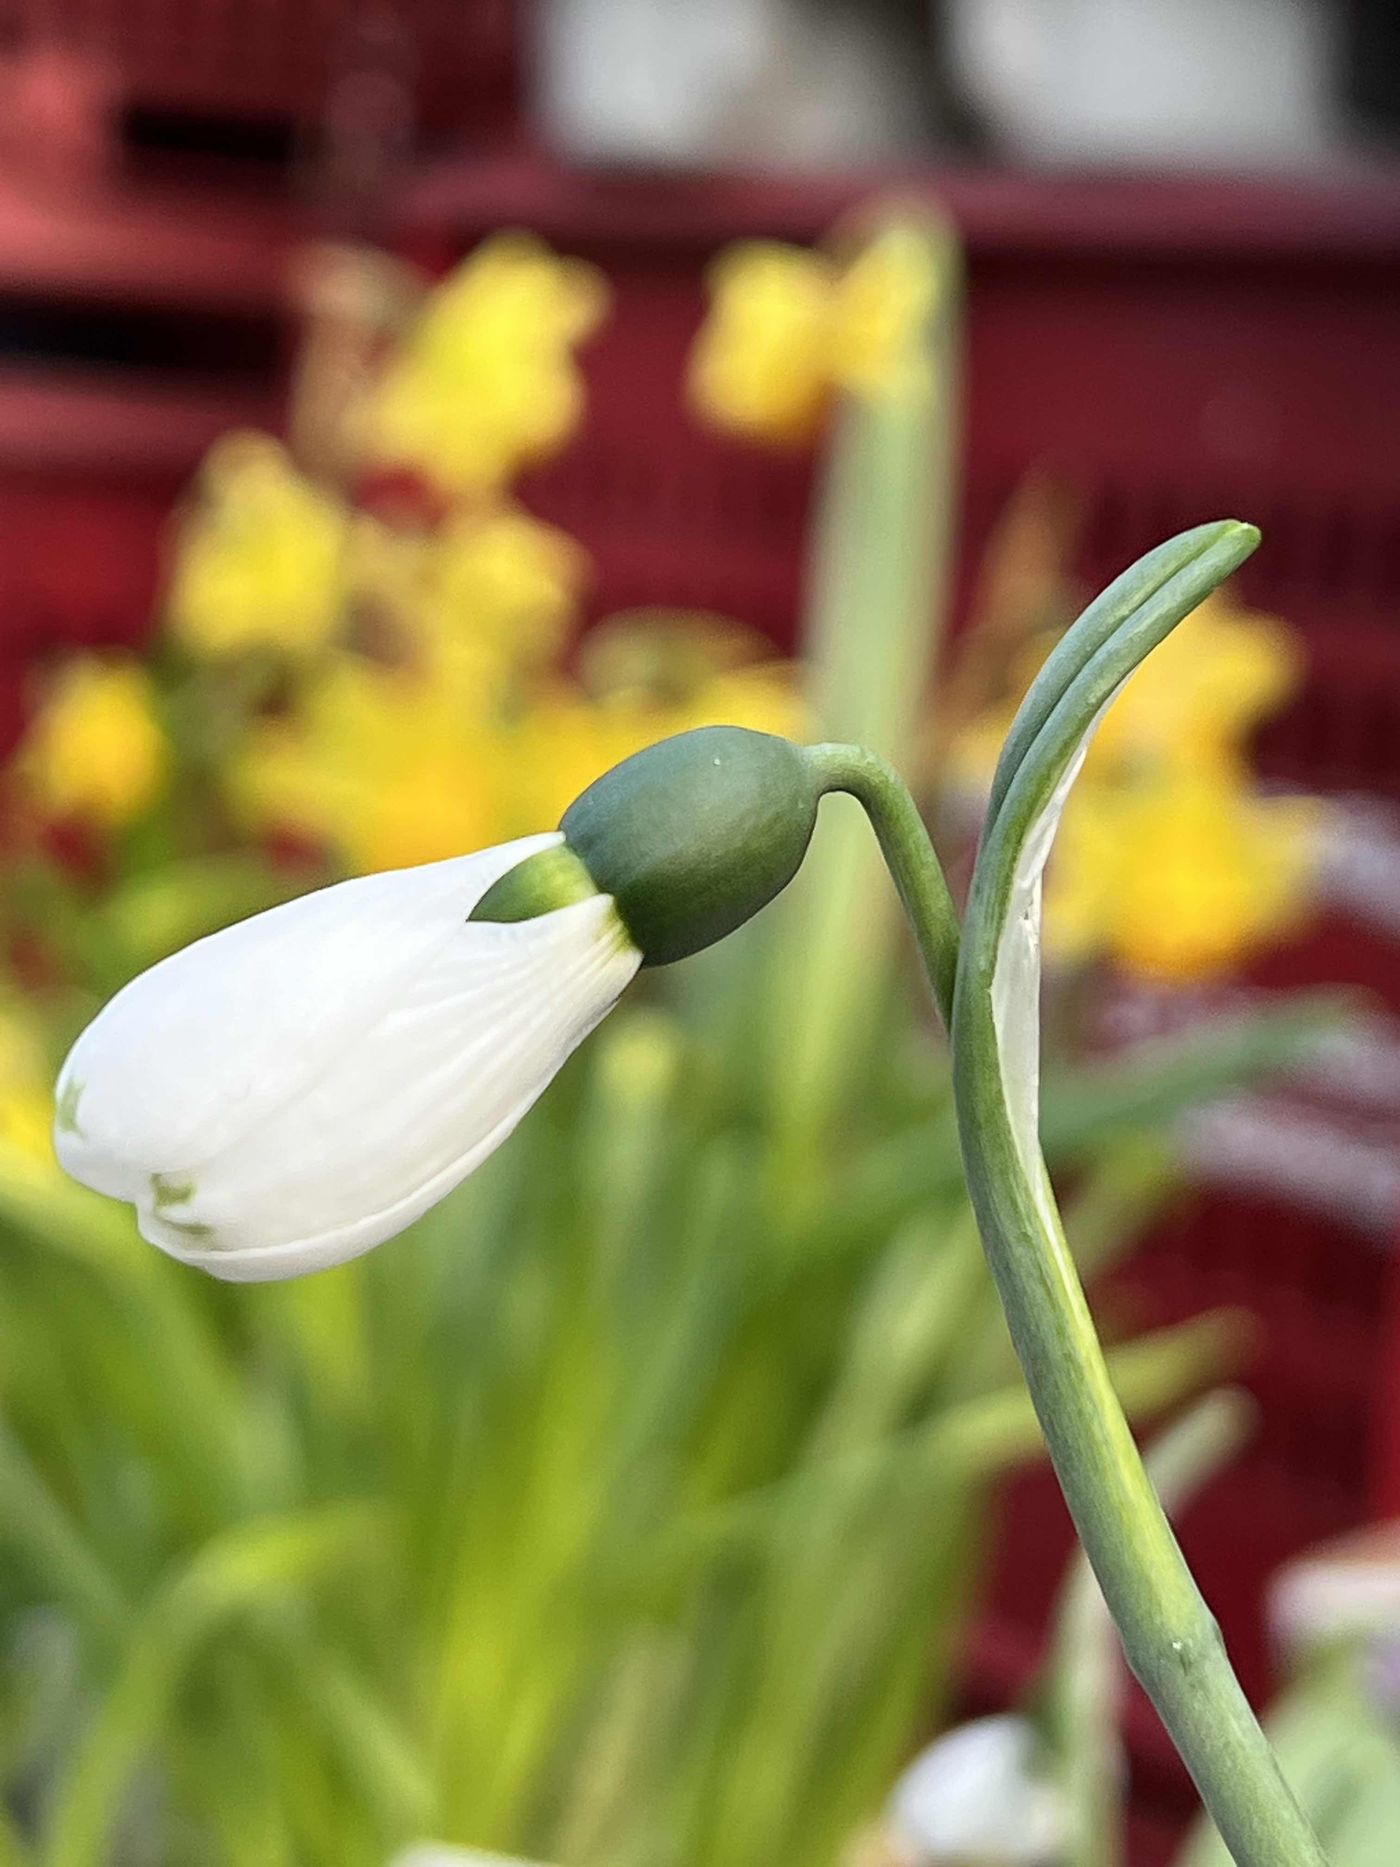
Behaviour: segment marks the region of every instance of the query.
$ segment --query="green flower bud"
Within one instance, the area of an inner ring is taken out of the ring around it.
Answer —
[[[753,916],[786,886],[800,866],[812,833],[821,786],[802,748],[780,737],[722,725],[683,733],[642,750],[603,775],[571,805],[561,821],[566,847],[579,858],[599,890],[614,897],[620,917],[648,966],[668,964],[717,942]]]

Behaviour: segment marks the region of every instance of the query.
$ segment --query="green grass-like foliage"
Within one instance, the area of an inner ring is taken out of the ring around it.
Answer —
[[[958,1183],[943,1067],[931,1034],[903,1058],[896,1090],[802,1163],[802,1198],[780,1180],[745,1062],[662,1009],[624,1011],[498,1157],[408,1236],[360,1262],[295,1285],[217,1287],[141,1246],[122,1211],[78,1190],[29,1192],[17,1163],[0,1178],[0,1388],[0,1587],[7,1646],[0,1737],[16,1861],[378,1864],[395,1844],[425,1832],[570,1862],[734,1864],[779,1857],[824,1862],[882,1790],[939,1700],[974,1578],[987,1484],[1038,1441]],[[1092,1161],[1080,1191],[1080,1238],[1092,1252],[1111,1253],[1165,1186],[1161,1154],[1115,1140]],[[1211,1322],[1119,1350],[1117,1374],[1131,1404],[1157,1409],[1219,1364],[1222,1328]],[[931,1114],[946,1143],[928,1142],[912,1173],[892,1140]],[[841,1196],[867,1176],[883,1188],[877,1226],[863,1223]]]

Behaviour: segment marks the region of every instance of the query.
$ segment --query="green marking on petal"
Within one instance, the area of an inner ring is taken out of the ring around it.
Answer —
[[[58,1132],[80,1136],[81,1132],[77,1117],[78,1104],[85,1086],[78,1079],[71,1077],[60,1085],[55,1114],[55,1125]]]
[[[190,1178],[177,1178],[167,1174],[155,1173],[150,1176],[156,1214],[166,1226],[195,1242],[210,1238],[214,1229],[211,1225],[190,1219],[179,1219],[171,1216],[171,1208],[186,1205],[193,1199],[197,1189],[197,1182]]]
[[[154,1195],[155,1210],[164,1218],[168,1218],[168,1208],[188,1203],[194,1196],[197,1184],[191,1179],[176,1179],[166,1174],[156,1173],[151,1176],[151,1183]]]

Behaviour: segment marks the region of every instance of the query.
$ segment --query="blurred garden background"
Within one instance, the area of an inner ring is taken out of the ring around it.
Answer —
[[[62,1180],[49,1144],[56,1063],[101,999],[180,942],[336,876],[433,859],[549,826],[593,776],[656,737],[715,721],[872,743],[907,770],[955,878],[965,881],[999,740],[1037,665],[1089,594],[1168,533],[1227,514],[1262,526],[1263,549],[1151,662],[1109,714],[1065,823],[1048,888],[1044,1138],[1125,1401],[1156,1453],[1189,1559],[1342,1867],[1393,1862],[1400,1821],[1400,462],[1400,30],[1382,1],[720,0],[703,9],[614,0],[0,0],[0,1862],[7,1867],[380,1867],[427,1841],[578,1867],[1206,1865],[1189,1785],[1147,1703],[1117,1677],[996,1309],[962,1188],[945,1060],[864,827],[834,804],[793,895],[702,963],[650,976],[496,1161],[373,1258],[287,1287],[223,1289],[145,1247],[127,1215]],[[945,1749],[903,1774],[938,1735],[1010,1712],[1029,1758]]]

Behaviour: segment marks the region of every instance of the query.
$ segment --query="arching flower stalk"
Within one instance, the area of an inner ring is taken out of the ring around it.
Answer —
[[[1010,729],[996,774],[963,929],[951,1033],[955,1092],[967,1180],[983,1241],[1061,1487],[1132,1666],[1160,1713],[1239,1867],[1321,1867],[1323,1852],[1284,1780],[1226,1656],[1220,1634],[1182,1556],[1117,1401],[1064,1231],[1039,1142],[1040,884],[1060,814],[1102,714],[1136,667],[1258,544],[1253,527],[1227,522],[1197,528],[1157,548],[1116,581],[1084,612],[1047,661]]]
[[[1038,1141],[1040,882],[1059,816],[1099,718],[1140,661],[1255,548],[1254,528],[1225,521],[1171,539],[1122,576],[1084,613],[1050,656],[1011,726],[999,764],[961,938],[943,873],[907,787],[886,762],[858,746],[807,746],[732,727],[705,728],[656,744],[606,773],[566,811],[558,831],[470,856],[347,882],[228,929],[166,960],[124,989],[78,1040],[60,1076],[56,1148],[75,1177],[135,1205],[143,1234],[174,1256],[235,1280],[295,1275],[358,1255],[419,1217],[501,1143],[641,966],[675,962],[727,936],[782,890],[802,863],[823,793],[848,791],[864,805],[898,889],[950,1042],[964,1165],[978,1224],[1056,1471],[1131,1665],[1155,1702],[1240,1867],[1321,1867],[1323,1857],[1245,1700],[1128,1431],[1071,1257]]]

